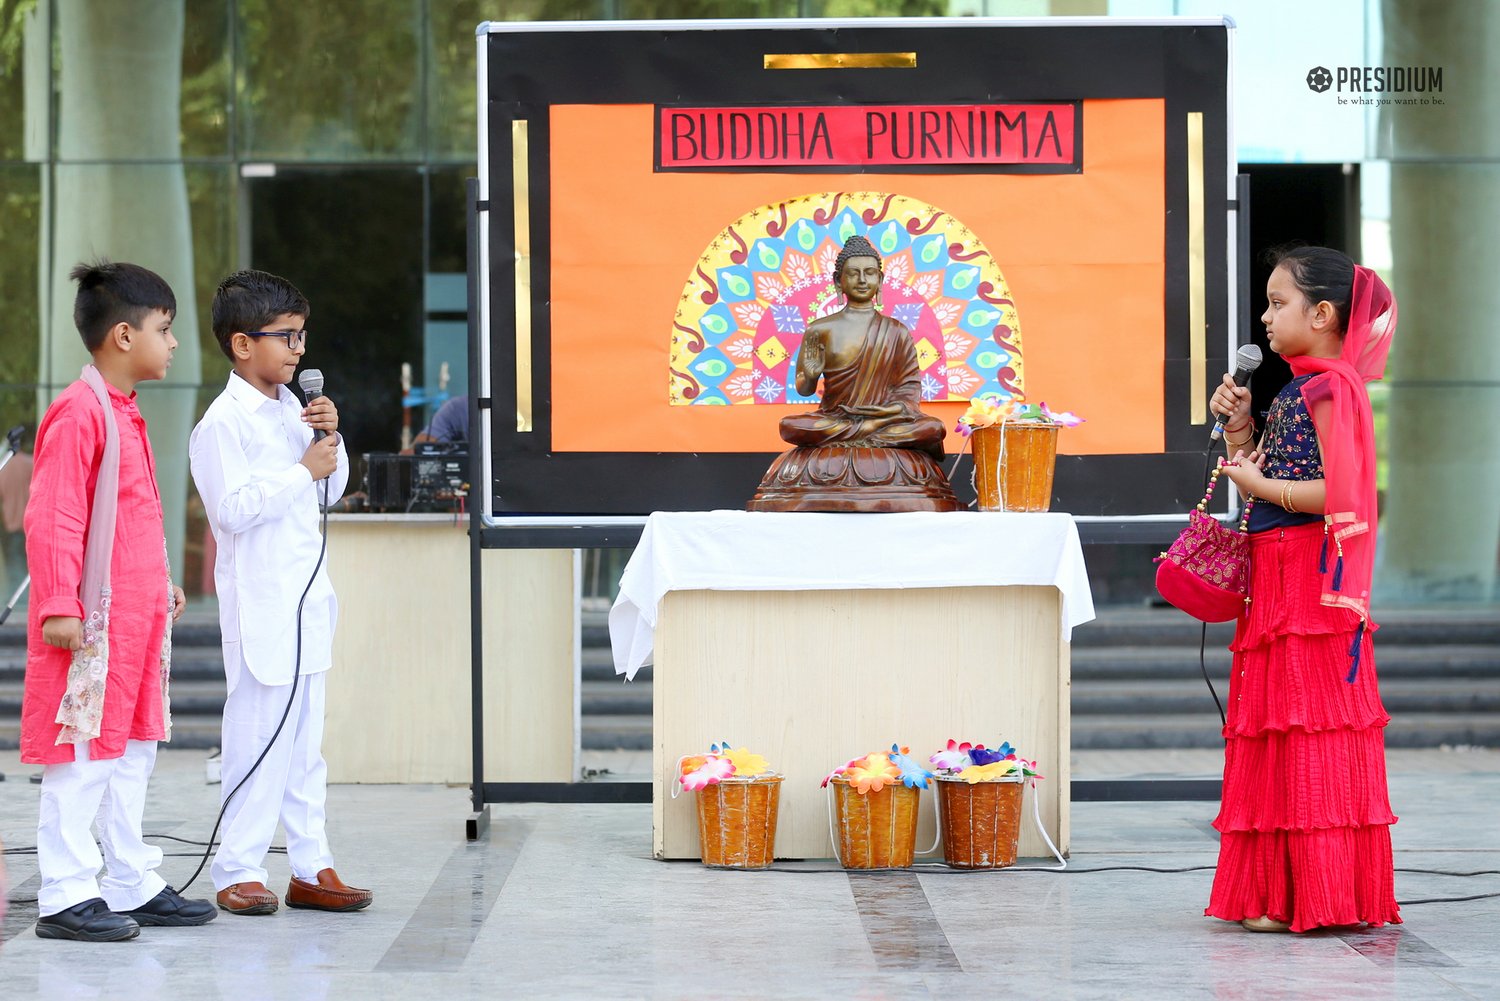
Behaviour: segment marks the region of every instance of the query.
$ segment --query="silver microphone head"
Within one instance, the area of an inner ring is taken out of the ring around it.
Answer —
[[[1252,372],[1260,366],[1263,360],[1263,354],[1261,348],[1254,344],[1246,344],[1238,349],[1236,356],[1236,371]],[[321,376],[319,378],[321,386]]]
[[[320,370],[314,369],[307,369],[300,373],[298,381],[305,397],[310,399],[322,395],[324,383],[324,378]],[[1259,360],[1257,356],[1257,365]]]

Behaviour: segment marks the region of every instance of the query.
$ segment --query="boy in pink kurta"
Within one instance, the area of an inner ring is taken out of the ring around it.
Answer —
[[[32,575],[21,740],[22,761],[44,765],[38,821],[39,937],[87,941],[117,941],[136,937],[141,925],[200,925],[217,915],[209,902],[184,900],[155,873],[163,855],[140,837],[145,793],[159,741],[165,737],[165,676],[167,618],[180,616],[185,597],[171,582],[165,556],[162,507],[145,423],[136,404],[135,384],[165,376],[177,343],[171,331],[176,299],[162,278],[137,265],[104,263],[76,266],[71,276],[79,285],[73,318],[94,362],[49,408],[37,431],[31,492],[25,515],[28,564]],[[108,504],[115,506],[111,549],[92,571],[86,558],[91,534],[111,538],[95,515]],[[73,667],[74,654],[107,649],[103,681]],[[95,622],[100,607],[84,599],[102,588],[108,595],[108,615]],[[107,647],[98,644],[96,632],[107,632]],[[95,821],[103,856],[94,842]],[[117,468],[117,489],[108,487]]]
[[[55,616],[86,618],[80,597],[84,549],[101,453],[105,436],[103,412],[92,390],[80,379],[64,390],[48,410],[38,429],[36,460],[25,524],[31,584],[28,620],[28,656],[20,748],[23,762],[41,764],[73,762],[77,744],[57,742],[62,726],[54,720],[67,685],[71,651],[44,643],[41,623]],[[168,612],[163,593],[167,577],[162,509],[155,479],[153,455],[135,396],[107,386],[120,438],[119,500],[111,567],[112,602],[109,627],[110,654],[104,708],[98,737],[90,741],[89,758],[95,760],[122,757],[128,740],[159,741],[165,737],[160,659]]]

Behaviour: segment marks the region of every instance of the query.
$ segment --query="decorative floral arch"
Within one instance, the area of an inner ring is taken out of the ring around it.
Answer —
[[[1002,401],[1022,396],[1023,372],[1020,328],[1016,308],[997,264],[975,234],[947,212],[907,196],[876,192],[822,192],[761,206],[734,221],[705,249],[685,284],[671,332],[669,393],[670,404],[785,404],[811,401],[797,393],[792,376],[806,323],[837,310],[843,304],[830,273],[846,238],[865,235],[882,255],[885,275],[880,297],[881,309],[912,330],[922,374],[922,398],[931,401],[989,396]]]

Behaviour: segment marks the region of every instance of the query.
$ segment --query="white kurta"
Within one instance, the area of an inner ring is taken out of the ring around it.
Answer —
[[[263,862],[279,821],[287,832],[289,860],[294,875],[310,877],[333,863],[325,831],[326,766],[321,753],[324,672],[329,670],[337,604],[324,564],[317,564],[322,545],[319,504],[340,499],[350,474],[347,453],[340,441],[337,468],[327,482],[315,484],[300,460],[313,436],[301,417],[302,403],[284,386],[273,401],[233,373],[224,392],[212,403],[190,438],[190,466],[218,546],[215,568],[228,693],[222,729],[222,795],[230,796],[212,869],[216,890],[241,882],[267,882]],[[255,763],[265,750],[285,712],[286,724],[258,768]],[[297,609],[305,587],[300,652],[297,643]]]
[[[262,685],[285,685],[292,680],[298,654],[295,627],[298,603],[318,561],[321,545],[319,502],[331,503],[341,498],[349,478],[349,460],[342,440],[339,445],[337,470],[326,481],[315,484],[300,460],[312,440],[312,429],[301,419],[302,403],[283,386],[276,401],[265,396],[233,372],[223,393],[212,403],[190,437],[190,467],[217,544],[215,576],[228,687],[234,690],[242,663]],[[338,605],[323,561],[308,593],[302,611],[301,673],[308,676],[331,667],[331,643]]]

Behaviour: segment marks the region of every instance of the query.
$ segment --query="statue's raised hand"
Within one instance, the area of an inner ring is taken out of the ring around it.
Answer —
[[[821,375],[824,369],[825,357],[823,340],[819,332],[815,329],[810,329],[804,335],[800,351],[798,364],[802,371],[815,380]]]

